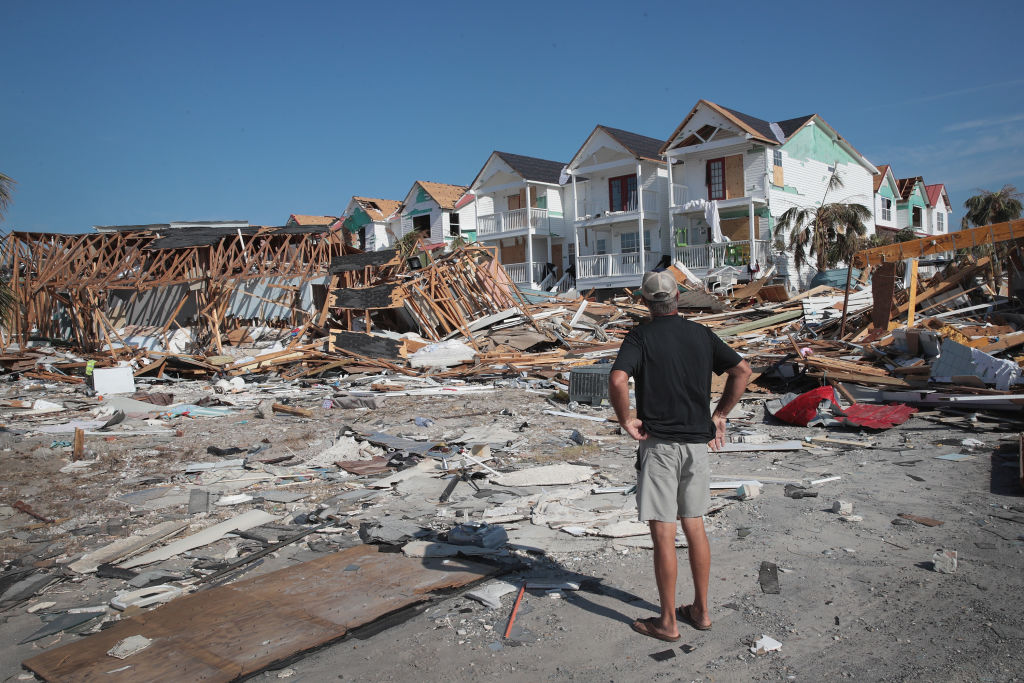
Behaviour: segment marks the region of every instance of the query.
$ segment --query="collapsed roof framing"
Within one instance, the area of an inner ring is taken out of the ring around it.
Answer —
[[[302,294],[313,281],[324,281],[332,257],[350,251],[338,234],[309,229],[259,227],[239,230],[190,230],[175,234],[145,230],[115,233],[65,234],[14,232],[8,234],[0,266],[9,276],[9,285],[18,303],[2,341],[4,347],[15,341],[23,346],[31,338],[65,339],[85,351],[95,351],[107,344],[115,355],[124,344],[110,315],[118,291],[127,297],[130,305],[154,290],[172,291],[181,298],[162,322],[165,347],[172,325],[183,326],[179,318],[186,301],[190,303],[193,349],[221,352],[221,336],[233,321],[232,306],[242,297],[262,300],[258,311],[285,307],[284,323],[294,326],[308,325],[322,319],[327,305],[326,295],[314,307],[300,305]],[[256,280],[265,286],[257,293],[245,287]],[[358,283],[359,274],[348,274],[349,287]]]

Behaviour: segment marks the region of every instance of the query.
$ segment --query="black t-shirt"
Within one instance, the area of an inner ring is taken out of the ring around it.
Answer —
[[[623,370],[635,379],[637,414],[647,432],[653,437],[686,443],[705,443],[714,438],[715,432],[711,419],[710,400],[711,373],[720,374],[737,365],[743,359],[707,327],[687,320],[677,315],[657,317],[631,331],[623,341],[612,370]]]

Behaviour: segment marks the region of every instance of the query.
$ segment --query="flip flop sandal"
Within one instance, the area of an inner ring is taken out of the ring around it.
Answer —
[[[697,630],[704,631],[712,630],[712,624],[701,625],[694,619],[690,612],[690,604],[677,608],[676,612],[677,620],[686,623]]]
[[[681,634],[674,637],[656,632],[653,628],[653,624],[657,619],[652,617],[644,619],[638,619],[631,623],[632,630],[643,635],[667,642],[678,642],[681,638]]]

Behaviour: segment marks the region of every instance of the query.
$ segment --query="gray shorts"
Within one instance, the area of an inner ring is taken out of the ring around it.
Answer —
[[[637,502],[640,521],[660,521],[673,522],[678,518],[703,517],[710,505],[708,450],[707,445],[702,443],[681,443],[649,437],[639,442],[638,455],[640,470],[638,477]]]

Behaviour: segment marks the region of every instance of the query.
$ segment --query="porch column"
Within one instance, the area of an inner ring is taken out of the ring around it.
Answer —
[[[639,262],[641,275],[646,272],[645,255],[644,224],[644,213],[642,183],[642,162],[638,159],[636,167],[638,200],[639,228]]]
[[[669,216],[669,238],[670,258],[674,263],[675,257],[675,249],[678,242],[674,225],[674,213],[673,209],[675,205],[672,164],[673,157],[666,153],[666,159],[668,167]]]
[[[527,224],[526,243],[527,279],[530,288],[532,290],[535,286],[533,275],[533,243],[532,239],[533,235],[533,227],[531,218],[529,182],[525,180],[524,184],[526,197],[525,195],[526,226]]]
[[[755,224],[756,220],[754,212],[754,205],[753,200],[751,197],[748,201],[749,231],[749,253],[748,264],[757,260],[756,256],[755,231]]]
[[[572,183],[573,205],[574,209],[572,217],[573,226],[573,264],[576,282],[578,281],[580,272],[578,263],[580,250],[578,240],[578,226],[577,221],[578,217],[577,194],[576,177],[575,172],[570,172]]]
[[[473,196],[474,217],[474,221],[473,228],[474,232],[479,239],[478,226],[478,201],[479,197],[475,194]]]

